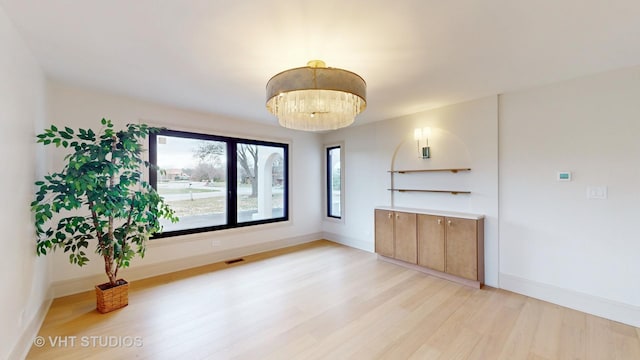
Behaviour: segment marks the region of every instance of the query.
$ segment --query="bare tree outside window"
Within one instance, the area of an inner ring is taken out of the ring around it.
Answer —
[[[251,193],[250,197],[255,198],[257,195],[258,189],[258,146],[249,144],[238,144],[237,149],[237,158],[241,168],[239,174],[242,178],[242,180],[247,179],[251,185]],[[221,155],[225,153],[224,145],[219,143],[202,142],[198,148],[196,149],[195,156],[205,163],[208,160],[219,161]]]

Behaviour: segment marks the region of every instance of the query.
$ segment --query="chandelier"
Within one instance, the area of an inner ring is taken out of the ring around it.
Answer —
[[[366,108],[366,83],[359,75],[346,70],[327,67],[323,61],[313,60],[308,62],[306,67],[295,68],[284,71],[272,77],[268,82],[266,86],[267,109],[278,118],[279,124],[284,127],[298,130],[313,131],[319,131],[334,130],[351,125],[354,121],[356,116]]]

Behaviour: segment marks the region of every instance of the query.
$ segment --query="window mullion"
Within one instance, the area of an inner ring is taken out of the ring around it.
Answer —
[[[326,214],[327,218],[332,216],[332,200],[331,202],[332,197],[331,180],[332,175],[331,162],[332,157],[331,154],[332,147],[327,147],[326,150],[326,189],[326,205],[327,203],[326,209],[327,213]]]
[[[227,218],[229,226],[235,226],[238,224],[237,213],[237,163],[237,141],[227,141],[227,179],[228,177],[227,188],[228,195],[227,198]]]
[[[157,136],[154,132],[149,135],[149,150],[148,154],[149,158],[148,160],[151,165],[149,168],[149,183],[156,191],[158,190],[157,179]]]

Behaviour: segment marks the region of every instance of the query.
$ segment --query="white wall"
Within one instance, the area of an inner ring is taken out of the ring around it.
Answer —
[[[325,134],[323,142],[327,144],[344,141],[345,162],[342,167],[345,177],[345,210],[343,223],[327,220],[322,223],[326,238],[370,251],[374,250],[374,207],[391,205],[390,176],[388,172],[394,159],[394,169],[472,168],[471,172],[449,173],[426,173],[394,175],[396,188],[471,190],[471,195],[459,195],[424,193],[394,193],[394,206],[456,211],[485,215],[485,266],[486,284],[493,286],[498,286],[498,161],[497,96],[477,100],[366,125],[351,127]],[[432,134],[430,141],[432,156],[427,160],[419,159],[417,145],[413,137],[413,128],[431,126]]]
[[[640,210],[640,66],[504,95],[501,100],[500,139],[500,253],[501,285],[505,288],[620,321],[640,327],[640,243],[637,233]],[[608,200],[590,200],[586,198],[587,187],[595,185],[608,186]],[[558,170],[573,171],[573,182],[557,182],[555,178]]]
[[[394,169],[465,167],[473,168],[469,174],[446,174],[395,175],[396,187],[470,189],[471,196],[405,193],[394,196],[396,206],[441,209],[485,214],[487,218],[485,253],[487,284],[499,287],[640,327],[640,268],[638,261],[640,245],[635,231],[640,213],[640,77],[640,66],[502,95],[456,105],[325,134],[322,143],[344,142],[345,159],[344,170],[346,186],[344,223],[324,219],[322,230],[329,239],[373,252],[373,208],[378,205],[390,205],[388,169],[396,151]],[[416,158],[417,148],[412,138],[413,127],[432,126],[432,159],[420,160]],[[587,186],[607,186],[607,200],[587,200]],[[572,171],[572,182],[556,182],[557,171]]]
[[[320,138],[317,134],[287,130],[277,126],[271,126],[183,110],[157,104],[53,82],[50,86],[50,100],[52,112],[52,123],[71,127],[98,128],[102,117],[111,118],[116,126],[139,121],[172,129],[284,142],[290,142],[290,222],[278,223],[154,240],[150,241],[145,259],[135,258],[131,268],[121,270],[122,276],[130,280],[191,267],[301,242],[316,240],[321,237],[320,225],[321,209],[321,167]],[[88,289],[99,281],[106,282],[101,259],[92,259],[87,267],[79,268],[68,263],[68,257],[58,253],[55,259],[56,296]],[[52,167],[60,169],[62,153],[58,153]],[[213,240],[220,243],[214,247]]]
[[[43,175],[44,153],[35,143],[35,133],[43,127],[46,112],[45,79],[39,66],[7,17],[4,11],[0,6],[0,84],[0,151],[3,171],[0,177],[0,194],[2,209],[0,219],[2,258],[0,262],[0,359],[22,358],[31,344],[31,339],[35,336],[50,302],[49,287],[49,262],[47,258],[37,258],[35,250],[35,236],[29,204],[33,199],[35,188],[33,184],[37,175]]]

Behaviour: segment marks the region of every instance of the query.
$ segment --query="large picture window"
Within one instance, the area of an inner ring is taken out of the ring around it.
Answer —
[[[150,173],[150,183],[175,211],[180,220],[176,223],[163,221],[163,232],[156,237],[163,237],[288,220],[288,184],[287,180],[288,168],[288,145],[286,144],[169,130],[164,130],[150,136],[150,162],[156,166],[157,170]]]

